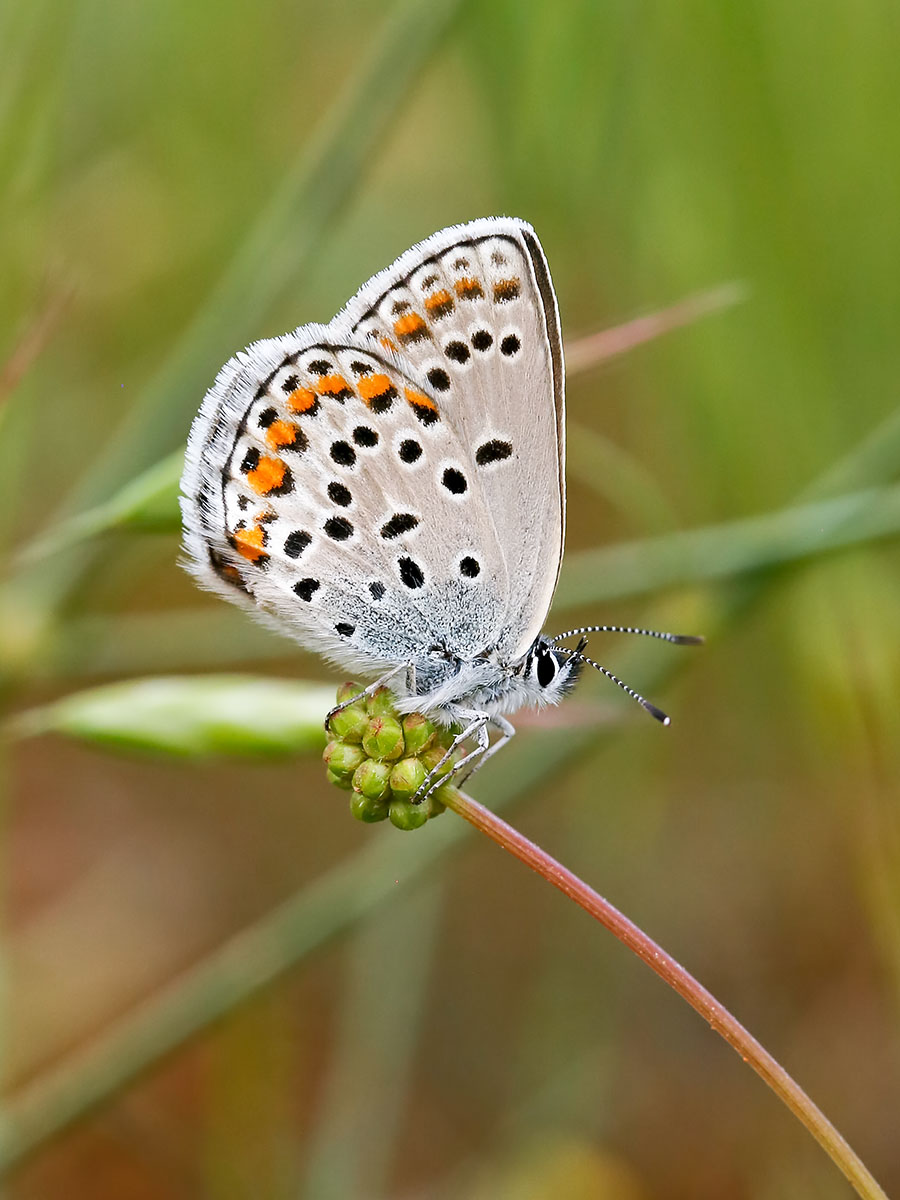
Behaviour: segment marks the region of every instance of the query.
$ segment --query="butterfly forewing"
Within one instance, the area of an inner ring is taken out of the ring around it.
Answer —
[[[426,380],[454,428],[485,502],[483,507],[472,502],[466,517],[486,541],[490,524],[501,547],[510,584],[497,649],[501,661],[515,659],[528,648],[544,622],[558,575],[564,532],[564,440],[562,351],[555,300],[542,250],[530,226],[511,219],[487,219],[440,232],[414,248],[364,286],[336,321],[344,320],[355,335],[363,335],[412,363]]]

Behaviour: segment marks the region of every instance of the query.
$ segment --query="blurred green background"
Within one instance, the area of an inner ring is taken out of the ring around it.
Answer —
[[[223,360],[250,340],[331,316],[362,280],[435,228],[481,215],[510,212],[534,223],[550,260],[568,342],[724,283],[742,283],[746,300],[571,379],[568,559],[550,628],[606,620],[710,633],[703,651],[594,642],[594,653],[674,715],[664,732],[595,678],[559,711],[518,721],[522,734],[472,788],[623,908],[712,989],[809,1090],[889,1191],[900,1192],[900,729],[898,322],[900,315],[900,18],[886,0],[666,4],[556,0],[131,3],[11,2],[0,9],[0,664],[10,714],[116,679],[222,671],[338,682],[323,665],[196,590],[179,567],[169,460],[157,499],[97,538],[66,519],[102,504],[182,445],[193,413]],[[808,1135],[692,1012],[584,915],[448,814],[414,836],[354,824],[313,753],[279,764],[118,756],[73,738],[11,736],[4,747],[6,863],[3,1017],[6,1091],[0,1146],[14,1200],[54,1197],[599,1200],[844,1198],[850,1189]],[[699,550],[677,531],[723,525]],[[848,507],[781,511],[849,494]]]

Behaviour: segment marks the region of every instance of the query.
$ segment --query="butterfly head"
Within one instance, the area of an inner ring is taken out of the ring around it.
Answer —
[[[522,660],[521,679],[532,703],[543,704],[557,704],[573,690],[585,664],[582,652],[587,644],[587,639],[582,637],[575,651],[561,649],[546,635],[540,634]]]

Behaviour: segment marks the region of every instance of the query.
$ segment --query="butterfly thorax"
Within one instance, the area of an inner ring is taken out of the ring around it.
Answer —
[[[398,706],[402,711],[422,711],[448,723],[457,722],[464,713],[479,712],[493,716],[511,713],[523,707],[557,703],[572,690],[583,667],[582,660],[564,655],[545,635],[540,635],[525,654],[510,662],[501,662],[491,650],[465,660],[436,646],[415,662],[416,691],[402,696]]]

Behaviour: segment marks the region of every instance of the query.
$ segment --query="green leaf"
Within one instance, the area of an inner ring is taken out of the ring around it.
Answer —
[[[196,759],[230,757],[272,758],[319,752],[326,742],[323,720],[333,702],[333,688],[307,682],[224,675],[191,677],[159,677],[113,684],[79,692],[47,706],[27,712],[11,723],[12,733],[24,736],[55,732],[106,748]]]

